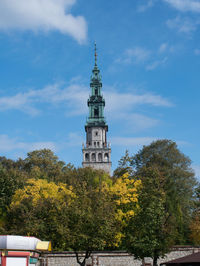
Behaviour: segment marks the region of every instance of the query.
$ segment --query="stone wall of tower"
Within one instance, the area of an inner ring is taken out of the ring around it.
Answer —
[[[83,152],[83,157],[82,166],[85,167],[91,167],[95,169],[100,169],[105,171],[109,173],[111,172],[111,164],[112,166],[111,159],[111,150],[110,145],[105,142],[103,142],[101,138],[96,136],[96,138],[92,139],[85,145],[83,143],[82,154]],[[103,129],[99,130],[99,136],[101,136],[100,133],[104,135],[104,139],[105,137],[106,133]]]
[[[102,170],[110,174],[111,172],[111,162],[109,163],[100,163],[96,162],[98,163],[92,162],[84,162],[82,163],[83,167],[90,167],[98,170]]]
[[[107,127],[99,127],[101,126],[95,127],[96,126],[92,127],[86,127],[86,146],[83,146],[83,164],[82,162],[83,167],[91,167],[96,169],[100,169],[110,173],[111,169],[111,149],[109,145],[108,143],[107,145],[107,139],[106,135],[107,131]]]
[[[107,141],[106,136],[107,128],[105,127],[97,127],[93,126],[95,127],[87,127],[86,130],[86,143],[87,147],[89,147],[96,148],[96,147],[100,148],[107,147]]]

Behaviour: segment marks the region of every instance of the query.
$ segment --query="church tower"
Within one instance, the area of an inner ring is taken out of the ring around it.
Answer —
[[[98,68],[97,63],[96,42],[95,44],[95,64],[92,73],[90,86],[91,90],[91,94],[87,102],[89,109],[89,117],[88,117],[85,125],[86,137],[86,145],[83,144],[83,150],[82,148],[83,156],[83,161],[82,163],[83,167],[91,167],[97,169],[101,169],[109,173],[111,172],[111,150],[110,146],[107,141],[107,137],[108,127],[105,120],[104,113],[105,101],[102,95],[101,89],[102,85],[100,71]]]

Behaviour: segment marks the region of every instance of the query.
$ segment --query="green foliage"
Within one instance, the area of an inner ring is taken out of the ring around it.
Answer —
[[[77,192],[77,199],[73,202],[71,206],[69,227],[70,233],[66,240],[68,246],[78,254],[78,251],[82,250],[89,254],[95,250],[103,250],[107,247],[112,248],[116,243],[116,235],[118,232],[120,224],[115,218],[115,204],[111,200],[110,195],[100,188],[102,187],[96,188],[91,186],[86,182],[81,181],[75,189]]]
[[[134,216],[130,221],[126,229],[126,245],[129,251],[134,254],[136,258],[152,257],[156,261],[159,257],[164,255],[168,251],[172,241],[171,236],[171,226],[173,225],[172,220],[169,227],[170,214],[166,212],[165,206],[166,200],[166,196],[164,191],[162,187],[160,173],[156,170],[152,168],[143,168],[143,173],[142,184],[141,188],[138,193],[139,193],[138,202],[139,208],[137,208]]]
[[[25,183],[26,178],[22,172],[18,170],[14,161],[7,159],[4,157],[0,157],[0,234],[5,234],[5,225],[6,219],[7,209],[11,202],[12,197],[17,189],[23,187],[24,181]]]
[[[10,205],[12,197],[17,189],[23,187],[24,181],[25,183],[25,178],[23,174],[19,171],[14,168],[10,168],[9,170],[5,168],[0,164],[0,212],[1,218],[4,217],[8,207]]]
[[[190,225],[190,238],[193,244],[197,246],[199,246],[200,244],[200,213],[196,213],[194,216],[192,221]]]
[[[47,149],[44,149],[40,150],[36,150],[28,153],[26,158],[22,161],[22,160],[17,163],[21,162],[21,166],[24,171],[28,174],[29,178],[41,178],[56,182],[57,180],[61,181],[63,176],[66,171],[67,167],[71,169],[71,165],[66,166],[64,162],[63,161],[59,161],[58,158],[51,150]]]
[[[8,210],[7,219],[7,229],[10,234],[31,235],[36,236],[43,239],[50,239],[52,242],[55,248],[61,248],[65,243],[65,235],[67,231],[67,220],[65,223],[65,218],[63,214],[63,209],[67,208],[75,198],[75,194],[66,185],[61,183],[57,185],[53,182],[48,182],[47,180],[39,179],[38,180],[30,179],[27,183],[23,189],[17,189],[13,197],[12,201]]]
[[[132,167],[132,172],[135,178],[141,179],[143,187],[140,194],[138,203],[140,207],[138,214],[133,217],[131,225],[127,231],[130,243],[136,243],[131,247],[134,253],[137,257],[154,256],[155,261],[154,262],[156,266],[157,257],[164,255],[170,245],[177,244],[184,244],[189,242],[189,226],[191,219],[194,201],[193,203],[194,190],[196,183],[194,176],[194,173],[190,167],[191,163],[190,159],[178,150],[176,143],[169,140],[158,140],[147,146],[145,146],[134,156],[130,156],[126,154],[122,161],[123,162],[122,167],[126,166],[126,157],[127,159],[127,165]],[[153,188],[156,191],[155,181],[159,186],[158,191],[161,195],[158,194],[154,202],[154,196]],[[144,220],[146,216],[148,219]],[[158,227],[156,224],[158,221]]]
[[[194,205],[194,212],[195,214],[200,212],[200,183],[198,183],[195,190]]]
[[[92,187],[98,188],[104,182],[111,185],[112,183],[112,181],[108,173],[105,172],[101,170],[96,170],[92,168],[88,167],[84,168],[79,168],[75,169],[75,167],[71,173],[71,175],[67,180],[66,178],[66,183],[75,187],[76,187],[83,183],[87,184],[87,188]]]
[[[195,190],[194,207],[192,217],[192,219],[190,223],[190,239],[192,244],[195,245],[200,245],[200,183],[198,183],[196,188]]]
[[[197,186],[196,194],[194,199],[194,190],[196,183],[193,172],[190,167],[190,159],[178,150],[177,145],[169,140],[160,140],[142,148],[135,156],[130,156],[127,150],[125,155],[119,162],[119,167],[115,170],[113,179],[103,171],[86,168],[75,169],[73,165],[64,163],[51,151],[46,149],[30,152],[24,160],[20,159],[15,162],[0,156],[0,233],[9,234],[33,235],[43,239],[51,240],[55,250],[74,250],[77,255],[77,262],[81,265],[85,265],[86,258],[88,258],[93,250],[102,250],[108,248],[126,248],[138,258],[149,256],[154,259],[154,265],[158,264],[157,259],[165,254],[173,244],[187,244],[190,236],[193,243],[197,243],[196,235],[199,229],[199,200],[200,190]],[[77,253],[81,250],[85,252],[85,257],[82,262]]]
[[[104,189],[106,185],[110,185],[112,182],[108,175],[101,171],[97,171],[89,168],[77,169],[75,172],[75,178],[71,185],[60,183],[49,182],[44,179],[29,179],[23,189],[16,190],[9,208],[7,216],[7,232],[11,234],[32,235],[42,239],[50,239],[55,250],[74,250],[77,255],[77,260],[80,265],[84,265],[86,257],[89,256],[93,250],[102,250],[107,247],[111,248],[119,241],[117,235],[120,229],[120,223],[116,218],[116,205],[112,200],[111,195]],[[85,251],[86,256],[82,262],[78,256],[78,251]]]
[[[122,176],[126,173],[129,173],[129,175],[133,175],[133,170],[131,164],[132,160],[130,156],[129,157],[129,153],[127,149],[125,152],[125,154],[118,162],[118,166],[115,170],[113,174],[114,177],[117,178],[121,177]]]
[[[159,140],[154,142],[148,146],[146,146],[133,157],[132,165],[135,166],[136,174],[140,175],[143,167],[152,167],[156,169],[161,173],[162,179],[162,185],[164,190],[166,194],[166,205],[165,210],[173,216],[176,227],[176,231],[175,244],[183,244],[187,243],[189,237],[188,234],[189,230],[188,230],[191,214],[193,202],[194,190],[196,183],[193,170],[190,167],[191,163],[190,159],[178,150],[176,143],[169,140]]]

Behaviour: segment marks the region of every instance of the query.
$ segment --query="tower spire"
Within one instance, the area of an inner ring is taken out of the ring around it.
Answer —
[[[96,42],[96,40],[94,44],[95,48],[94,50],[95,52],[95,66],[97,66],[97,53]]]
[[[97,65],[97,54],[96,41],[94,44],[94,54],[95,64],[92,73],[90,85],[91,89],[91,94],[87,102],[89,109],[89,116],[86,121],[85,127],[86,135],[86,145],[84,145],[82,150],[83,154],[83,164],[82,162],[83,167],[92,167],[96,169],[102,169],[110,174],[111,168],[111,149],[107,141],[107,136],[108,126],[105,119],[104,114],[105,101],[101,92],[102,85],[100,71]]]

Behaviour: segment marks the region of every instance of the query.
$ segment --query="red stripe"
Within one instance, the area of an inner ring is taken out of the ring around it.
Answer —
[[[6,257],[4,256],[2,256],[2,266],[6,266]]]
[[[8,251],[8,253],[7,257],[26,257],[30,256],[30,252],[20,252]]]

